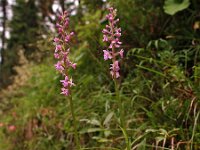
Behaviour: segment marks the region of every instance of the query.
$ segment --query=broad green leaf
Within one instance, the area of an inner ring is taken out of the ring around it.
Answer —
[[[166,13],[170,15],[173,15],[179,11],[181,11],[189,7],[190,3],[190,1],[188,0],[165,0],[164,7],[165,14]]]

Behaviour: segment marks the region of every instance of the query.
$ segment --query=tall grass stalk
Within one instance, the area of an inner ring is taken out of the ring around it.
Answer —
[[[73,101],[72,94],[69,95],[70,109],[73,121],[74,129],[74,135],[75,139],[76,149],[79,150],[81,149],[79,137],[78,132],[77,124],[76,115],[75,116]]]
[[[119,121],[120,127],[124,135],[126,142],[126,148],[127,150],[131,150],[131,146],[129,140],[129,139],[126,128],[125,121],[125,117],[124,119],[125,114],[124,113],[124,109],[122,100],[120,96],[120,87],[119,83],[116,78],[114,78],[115,90],[116,99],[118,104],[119,111],[120,123]]]

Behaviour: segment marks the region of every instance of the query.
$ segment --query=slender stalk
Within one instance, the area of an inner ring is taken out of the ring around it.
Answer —
[[[129,143],[129,139],[126,130],[124,115],[124,112],[123,103],[120,97],[120,85],[117,79],[118,78],[120,77],[119,70],[120,70],[118,57],[123,58],[124,49],[120,49],[122,43],[121,41],[120,43],[121,32],[121,28],[118,28],[117,26],[117,22],[119,22],[119,19],[115,19],[117,10],[112,7],[110,7],[109,9],[110,13],[105,17],[108,19],[109,25],[106,25],[106,28],[102,31],[104,35],[103,36],[103,40],[104,42],[108,42],[111,45],[105,50],[103,50],[104,54],[104,60],[112,59],[112,63],[110,68],[110,72],[112,76],[115,86],[115,93],[116,99],[118,104],[120,121],[119,120],[120,127],[122,131],[125,138],[126,144],[126,150],[130,150],[131,148],[131,147]]]
[[[117,79],[114,79],[115,87],[116,100],[117,100],[119,111],[120,121],[120,125],[122,129],[123,133],[125,137],[127,150],[131,150],[130,143],[129,145],[129,140],[126,129],[125,120],[124,115],[125,117],[124,113],[124,109],[122,100],[120,96],[120,89],[119,89],[120,87],[118,82]]]
[[[118,82],[117,83],[116,79],[114,79],[115,87],[116,101],[117,99],[119,111],[120,121],[120,125],[123,129],[125,127],[124,118],[123,106],[122,101],[120,97],[120,94]]]
[[[81,148],[79,138],[77,127],[77,123],[76,116],[75,117],[73,102],[72,96],[70,93],[69,97],[70,107],[71,113],[73,120],[74,130],[75,140],[76,146],[76,150],[80,150]]]

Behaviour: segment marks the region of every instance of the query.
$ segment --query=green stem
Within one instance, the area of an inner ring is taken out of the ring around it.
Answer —
[[[115,87],[116,101],[117,99],[119,110],[120,121],[120,125],[123,129],[125,127],[124,118],[123,106],[122,101],[120,97],[120,94],[118,82],[117,83],[116,79],[114,79]]]
[[[127,134],[125,122],[124,115],[124,109],[122,99],[120,97],[119,83],[118,83],[117,79],[114,79],[115,87],[115,91],[116,97],[118,104],[119,111],[120,121],[120,125],[122,129],[123,133],[125,137],[127,150],[131,150],[130,144],[129,143],[129,139]]]
[[[73,103],[72,96],[70,93],[69,97],[70,96],[69,98],[70,104],[71,113],[73,120],[74,129],[75,137],[76,149],[79,150],[81,149],[80,144],[78,133],[77,126],[77,122],[76,117],[74,112],[74,108]]]

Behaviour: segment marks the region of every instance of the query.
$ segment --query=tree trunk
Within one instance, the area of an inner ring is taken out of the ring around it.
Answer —
[[[7,0],[2,0],[1,3],[3,16],[2,21],[2,27],[3,29],[1,37],[2,43],[1,52],[2,62],[0,63],[3,63],[4,57],[3,58],[4,54],[5,44],[6,36],[5,38],[6,27],[7,15],[6,8],[7,4]]]
[[[65,9],[65,0],[59,0],[60,2],[60,4],[63,12]]]

